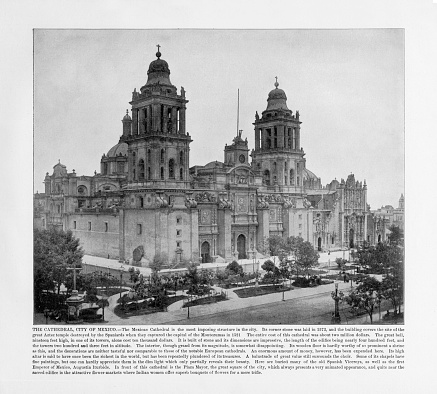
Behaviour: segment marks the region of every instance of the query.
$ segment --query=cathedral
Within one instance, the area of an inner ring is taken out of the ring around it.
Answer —
[[[307,168],[304,148],[301,144],[301,123],[298,110],[294,112],[287,107],[287,96],[276,81],[267,98],[267,107],[253,119],[255,146],[251,151],[240,130],[231,142],[225,145],[223,161],[216,160],[206,164],[190,166],[190,145],[192,137],[186,127],[187,98],[183,86],[179,90],[171,83],[168,63],[162,59],[158,48],[155,59],[149,65],[147,82],[138,90],[132,91],[131,117],[128,110],[122,120],[122,133],[118,142],[101,158],[100,173],[81,177],[59,162],[54,166],[52,174],[47,173],[44,180],[45,192],[35,195],[35,226],[39,228],[56,227],[71,231],[79,239],[86,254],[147,264],[156,255],[167,256],[169,262],[194,261],[202,263],[231,261],[235,259],[255,258],[266,238],[273,235],[284,237],[298,236],[312,243],[315,249],[321,251],[358,247],[366,242],[372,244],[386,237],[386,223],[384,218],[373,216],[367,203],[367,185],[350,175],[340,181],[334,180],[323,187],[319,178]]]

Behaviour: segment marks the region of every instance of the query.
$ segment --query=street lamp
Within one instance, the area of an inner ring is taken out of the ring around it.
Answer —
[[[120,267],[120,288],[119,299],[121,299],[122,287],[122,282],[123,270],[124,268],[122,264]]]
[[[339,311],[339,302],[343,295],[342,291],[338,292],[338,283],[335,283],[335,290],[331,294],[332,299],[335,301],[335,311],[333,315],[331,320],[331,324],[339,324],[341,323],[341,319]]]
[[[44,310],[44,316],[46,320],[46,325],[48,324],[49,310],[50,309],[46,308]]]
[[[107,296],[102,296],[101,301],[102,299],[102,319],[103,323],[105,321],[105,317],[104,313],[105,309],[105,305],[108,298]]]

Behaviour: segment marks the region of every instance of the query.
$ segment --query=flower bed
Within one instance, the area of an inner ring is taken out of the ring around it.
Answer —
[[[277,293],[285,291],[289,291],[293,289],[288,287],[283,287],[280,285],[271,285],[269,286],[262,286],[246,288],[238,290],[234,290],[234,293],[240,298],[246,298],[264,295],[273,293]]]
[[[195,306],[200,305],[205,305],[218,302],[227,300],[226,294],[225,293],[221,293],[219,294],[218,294],[207,297],[198,298],[191,301],[187,302],[182,306],[183,308]]]

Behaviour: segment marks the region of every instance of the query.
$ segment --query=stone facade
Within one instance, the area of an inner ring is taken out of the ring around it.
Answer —
[[[86,253],[123,260],[132,258],[134,250],[139,257],[149,261],[157,254],[165,253],[172,262],[187,260],[204,262],[253,258],[265,238],[274,235],[286,237],[299,236],[313,244],[317,250],[326,250],[361,246],[366,241],[374,243],[381,231],[381,221],[371,215],[367,201],[367,184],[356,181],[352,174],[340,182],[336,180],[323,187],[319,178],[306,168],[305,152],[301,144],[301,123],[298,110],[294,113],[287,106],[287,98],[277,81],[267,100],[268,104],[260,117],[256,112],[254,121],[255,147],[250,153],[247,140],[243,138],[240,130],[230,145],[225,145],[223,162],[213,161],[203,166],[189,166],[191,136],[186,130],[186,100],[184,87],[179,90],[171,84],[169,67],[158,51],[157,58],[149,66],[147,83],[138,90],[133,90],[131,103],[132,119],[127,112],[122,121],[122,134],[118,143],[101,157],[101,172],[90,176],[77,176],[74,169],[70,174],[61,162],[54,166],[52,175],[47,174],[45,180],[45,194],[35,195],[35,226],[42,228],[52,226],[72,230],[81,241]]]

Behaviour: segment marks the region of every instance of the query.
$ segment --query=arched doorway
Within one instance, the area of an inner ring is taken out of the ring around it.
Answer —
[[[321,246],[322,244],[322,240],[320,236],[318,239],[318,251],[321,251],[322,250]]]
[[[381,241],[381,234],[379,234],[378,237],[378,243],[382,242]]]
[[[350,248],[354,248],[354,230],[352,229],[350,229],[349,234],[349,246]]]
[[[242,234],[240,234],[237,239],[237,243],[238,259],[245,259],[246,257],[246,237]]]
[[[209,263],[210,261],[210,246],[208,242],[206,241],[202,243],[201,248],[201,253],[202,263]]]

